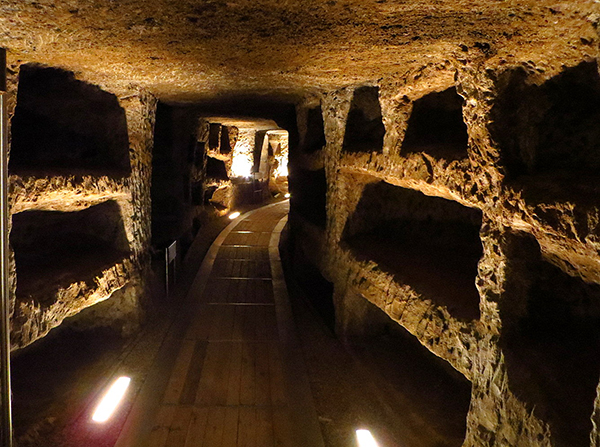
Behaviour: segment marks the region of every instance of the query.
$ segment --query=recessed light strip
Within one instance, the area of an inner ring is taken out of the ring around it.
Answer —
[[[131,379],[128,377],[122,376],[115,381],[107,391],[98,405],[92,417],[93,422],[103,423],[107,421],[112,415],[121,401],[130,383]]]

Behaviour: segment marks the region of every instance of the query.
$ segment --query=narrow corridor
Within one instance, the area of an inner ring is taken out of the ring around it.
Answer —
[[[278,246],[280,233],[287,219],[288,202],[282,202],[244,214],[222,232],[211,248],[189,292],[185,314],[191,315],[182,339],[173,338],[169,341],[179,350],[175,362],[158,389],[151,383],[154,392],[160,391],[162,398],[152,406],[143,399],[144,392],[134,405],[130,419],[143,410],[145,415],[138,424],[128,423],[116,445],[165,446],[203,446],[210,447],[323,445],[310,393],[300,392],[303,380],[307,384],[302,365],[293,364],[301,361],[301,356],[292,357],[296,341],[279,258]]]

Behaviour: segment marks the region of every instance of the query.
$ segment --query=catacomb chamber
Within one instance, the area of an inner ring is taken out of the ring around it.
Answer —
[[[600,269],[599,191],[600,145],[600,77],[598,73],[598,21],[595,2],[478,2],[468,9],[443,0],[430,11],[422,11],[409,1],[348,4],[293,2],[273,8],[216,3],[174,14],[169,10],[150,10],[135,0],[120,8],[99,8],[85,0],[76,6],[8,1],[1,31],[8,49],[11,128],[10,187],[15,263],[13,347],[26,346],[73,313],[119,295],[143,297],[151,277],[148,259],[174,240],[190,242],[212,217],[225,215],[242,204],[286,193],[279,157],[290,150],[291,228],[303,256],[297,257],[308,286],[319,284],[328,325],[347,335],[366,327],[384,328],[364,345],[375,353],[378,338],[402,348],[404,335],[414,346],[405,350],[436,354],[472,383],[470,410],[458,409],[466,446],[528,445],[538,447],[600,444],[596,318]],[[360,303],[373,308],[387,323],[365,314],[351,323],[347,313]],[[275,123],[250,127],[230,117],[238,113],[257,122],[262,115]],[[53,296],[44,288],[72,291],[72,295]],[[287,148],[279,134],[280,126],[289,131]],[[390,334],[400,327],[407,330],[401,338]],[[386,358],[399,356],[392,348]]]

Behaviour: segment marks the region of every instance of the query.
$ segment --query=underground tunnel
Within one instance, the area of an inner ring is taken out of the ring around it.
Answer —
[[[429,1],[369,0],[301,1],[133,0],[126,2],[5,0],[0,6],[0,47],[6,49],[5,90],[1,95],[6,169],[6,325],[0,436],[6,447],[253,446],[363,447],[371,435],[379,447],[595,447],[600,445],[600,130],[599,4],[593,0]],[[122,384],[120,400],[107,416],[98,417],[105,392]]]

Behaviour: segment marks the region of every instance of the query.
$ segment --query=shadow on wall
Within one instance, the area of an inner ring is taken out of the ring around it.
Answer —
[[[497,83],[500,93],[491,112],[493,121],[490,125],[490,130],[501,151],[501,161],[507,174],[507,182],[524,189],[526,201],[536,201],[541,198],[560,199],[576,199],[584,202],[597,195],[600,191],[598,172],[600,168],[600,78],[597,62],[584,62],[563,72],[540,85],[534,85],[523,67],[507,71],[498,78]]]
[[[343,244],[348,247],[358,260],[376,262],[383,271],[393,275],[401,283],[406,284],[438,305],[446,307],[452,316],[463,320],[479,320],[479,295],[475,285],[478,262],[482,255],[482,248],[479,236],[482,216],[479,210],[466,207],[450,200],[427,196],[419,192],[391,185],[382,181],[366,185],[361,198],[353,215],[348,219],[342,238]]]
[[[501,342],[505,358],[510,389],[536,416],[550,425],[553,445],[560,447],[586,447],[590,445],[591,420],[600,372],[600,285],[585,283],[582,279],[570,276],[544,258],[535,239],[528,234],[508,233],[505,242],[508,258],[508,279],[501,308],[504,329],[502,333]]]
[[[10,237],[10,243],[14,250],[17,276],[17,299],[24,300],[32,299],[43,306],[54,304],[45,300],[55,298],[54,293],[60,288],[65,288],[77,281],[92,281],[105,269],[121,261],[129,255],[129,247],[119,207],[115,201],[108,201],[81,211],[73,212],[41,211],[25,211],[12,216],[13,225]]]
[[[324,125],[321,106],[320,106],[307,110],[306,134],[303,148],[304,152],[311,154],[323,149],[326,144],[326,140],[324,130]]]
[[[303,218],[309,222],[321,228],[325,228],[326,224],[326,200],[327,186],[325,168],[313,171],[297,167],[293,167],[290,171],[289,180],[291,196],[291,212],[297,213]]]
[[[17,104],[12,124],[12,137],[9,167],[12,172],[31,171],[45,175],[83,173],[122,176],[127,176],[130,172],[128,132],[125,113],[115,96],[95,86],[76,80],[72,72],[28,63],[20,68]]]

